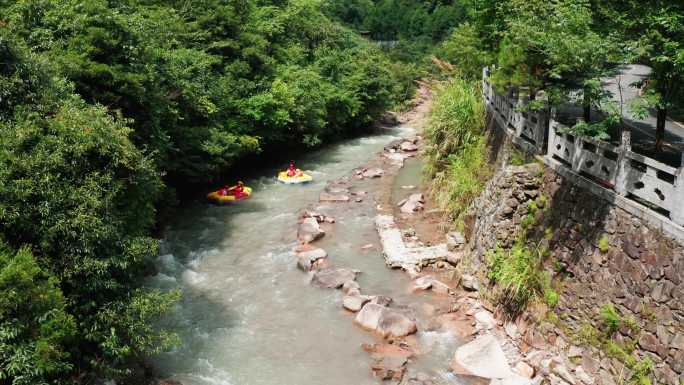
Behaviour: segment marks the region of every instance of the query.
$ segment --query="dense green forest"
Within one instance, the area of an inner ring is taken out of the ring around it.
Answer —
[[[160,206],[173,204],[177,187],[210,181],[245,156],[281,146],[312,146],[368,127],[378,116],[409,94],[414,79],[371,44],[343,25],[329,21],[315,1],[226,0],[172,1],[0,1],[0,276],[0,384],[90,383],[96,378],[123,378],[131,374],[132,363],[175,344],[174,336],[151,327],[155,319],[171,307],[179,294],[142,290],[143,278],[157,250],[157,241],[150,236]]]
[[[666,112],[681,105],[684,70],[684,5],[668,1],[520,0],[205,0],[183,1],[127,0],[0,0],[0,384],[89,384],[98,378],[124,379],[134,373],[137,361],[176,344],[175,336],[153,327],[154,321],[172,307],[180,294],[143,290],[143,281],[159,246],[152,236],[160,207],[172,207],[177,200],[175,190],[187,185],[210,182],[246,158],[285,146],[312,147],[366,129],[382,113],[411,97],[415,78],[438,66],[455,80],[442,88],[431,138],[442,143],[430,153],[431,175],[449,184],[442,197],[447,205],[455,199],[452,191],[476,195],[484,146],[483,138],[477,132],[482,123],[477,84],[483,65],[497,64],[493,76],[496,85],[535,95],[542,89],[552,101],[568,98],[572,89],[580,89],[582,103],[590,107],[605,100],[597,81],[621,62],[649,63],[655,72],[644,89],[643,107]],[[577,126],[585,134],[600,135],[605,126]],[[476,123],[453,122],[460,116]],[[449,206],[458,211],[467,201]]]

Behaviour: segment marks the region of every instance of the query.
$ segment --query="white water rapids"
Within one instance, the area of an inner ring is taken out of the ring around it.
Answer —
[[[397,128],[381,134],[348,141],[322,149],[299,161],[298,166],[311,172],[315,179],[311,184],[295,186],[278,184],[274,179],[277,169],[245,182],[255,190],[252,198],[232,206],[216,207],[200,201],[183,210],[168,228],[158,263],[160,273],[151,279],[150,285],[167,289],[180,288],[184,297],[163,325],[180,334],[182,348],[154,357],[154,365],[164,378],[176,379],[186,385],[367,385],[378,383],[370,374],[368,354],[361,349],[362,342],[375,342],[375,337],[353,325],[352,316],[341,307],[340,291],[316,289],[308,284],[308,276],[297,269],[291,250],[295,243],[297,213],[306,205],[317,202],[319,193],[328,181],[351,174],[351,170],[370,159],[390,141],[408,133],[411,129]],[[359,245],[379,243],[373,223],[372,198],[363,204],[352,203],[336,221],[334,233],[316,243],[328,251],[330,261],[336,266],[354,268],[363,272],[358,279],[364,293],[388,295],[403,304],[413,304],[422,296],[407,294],[408,278],[403,273],[386,269],[380,250],[362,251]],[[454,337],[437,332],[419,333],[419,340],[426,349],[434,348],[431,356],[445,372],[448,358],[453,352]],[[425,366],[434,364],[426,359]]]

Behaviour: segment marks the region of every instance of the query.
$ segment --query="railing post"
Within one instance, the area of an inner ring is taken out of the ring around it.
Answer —
[[[546,152],[546,156],[551,157],[554,151],[552,147],[555,140],[556,131],[555,130],[555,119],[557,115],[557,111],[555,107],[553,107],[550,112],[548,122],[548,138]]]
[[[675,201],[680,202],[684,202],[684,152],[682,152],[681,157],[682,157],[681,161],[680,166],[677,170],[676,174],[674,190],[675,192]],[[670,212],[670,218],[677,224],[684,227],[684,205],[678,205],[675,209]]]
[[[625,128],[622,122],[623,126],[620,133],[620,145],[618,151],[618,158],[617,163],[618,163],[615,189],[616,193],[621,196],[626,196],[628,191],[628,176],[630,172],[630,166],[629,160],[626,155],[631,149],[631,131]]]

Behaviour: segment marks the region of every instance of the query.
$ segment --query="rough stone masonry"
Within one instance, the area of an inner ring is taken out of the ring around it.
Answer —
[[[633,320],[637,327],[621,327],[613,338],[619,342],[633,341],[636,349],[632,354],[639,359],[650,358],[654,364],[653,374],[659,384],[679,385],[684,383],[684,247],[611,203],[577,187],[554,172],[536,163],[524,166],[502,168],[491,180],[482,194],[472,206],[470,214],[466,219],[466,235],[469,251],[465,268],[467,272],[484,278],[486,253],[497,245],[504,247],[512,245],[523,226],[523,222],[530,212],[530,202],[534,202],[534,216],[536,239],[551,252],[547,260],[547,269],[554,278],[562,282],[560,301],[553,311],[564,327],[541,328],[543,336],[550,344],[563,342],[562,349],[574,349],[572,333],[577,333],[587,325],[599,325],[601,306],[612,303],[622,318]],[[608,385],[622,378],[629,379],[630,374],[618,359],[612,358],[601,349],[584,345],[576,368],[587,373],[592,383]],[[538,323],[544,323],[543,317],[537,316]]]

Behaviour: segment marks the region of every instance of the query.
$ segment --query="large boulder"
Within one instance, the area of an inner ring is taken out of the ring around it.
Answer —
[[[326,234],[320,227],[316,219],[312,218],[304,218],[299,225],[297,236],[298,240],[303,243],[309,243],[321,238]]]
[[[313,276],[311,282],[312,285],[322,288],[332,288],[334,289],[341,288],[347,281],[354,280],[359,272],[354,270],[343,268],[330,268],[316,271]]]
[[[327,253],[324,249],[320,248],[311,247],[304,251],[294,253],[296,254],[298,260],[297,263],[298,268],[306,272],[321,268],[325,263],[326,258],[327,260]]]
[[[451,366],[454,373],[461,375],[474,376],[492,380],[497,379],[504,379],[514,376],[506,358],[505,354],[496,338],[491,333],[480,337],[467,344],[463,345],[456,350]]]
[[[406,336],[414,333],[418,330],[415,322],[399,311],[377,304],[371,302],[366,304],[358,313],[354,321],[358,325],[365,329],[374,331],[386,338],[390,337],[394,338]]]
[[[354,322],[355,323],[365,329],[370,330],[377,330],[383,313],[385,309],[385,307],[381,305],[372,303],[367,303],[355,317]]]
[[[380,320],[377,331],[380,334],[384,337],[394,338],[406,336],[417,332],[417,326],[415,322],[404,314],[389,308],[386,308]]]

